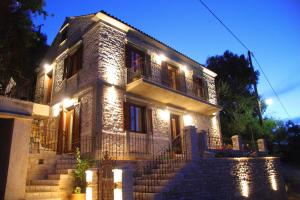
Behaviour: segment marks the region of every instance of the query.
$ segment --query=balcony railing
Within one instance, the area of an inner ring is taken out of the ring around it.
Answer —
[[[185,76],[185,81],[184,83],[181,81],[177,82],[176,88],[173,88],[170,79],[162,79],[161,74],[161,68],[156,66],[151,66],[151,74],[145,74],[145,70],[142,68],[144,67],[127,68],[127,82],[128,84],[133,82],[142,78],[151,81],[151,82],[165,86],[172,90],[176,90],[192,96],[202,100],[207,101],[209,100],[208,95],[205,91],[208,88],[203,88],[199,85],[194,83],[193,79],[186,77]],[[186,86],[185,87],[181,87],[180,84],[184,84]],[[204,90],[202,92],[198,92],[202,90]],[[181,88],[186,88],[184,89]]]

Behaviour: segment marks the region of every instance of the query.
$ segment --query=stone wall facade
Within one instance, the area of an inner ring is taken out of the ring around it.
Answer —
[[[243,199],[260,200],[282,200],[286,199],[285,189],[283,180],[280,174],[280,162],[278,158],[219,158],[203,159],[197,162],[192,162],[186,165],[169,186],[168,191],[164,193],[164,197],[169,200],[182,199],[224,199],[239,200]]]

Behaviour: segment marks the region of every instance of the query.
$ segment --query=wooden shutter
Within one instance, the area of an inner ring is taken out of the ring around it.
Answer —
[[[183,92],[186,92],[186,87],[185,72],[184,71],[180,71],[179,74],[179,90]]]
[[[68,71],[69,65],[69,59],[70,61],[69,56],[67,56],[64,60],[64,64],[63,75],[63,79],[67,78]]]
[[[74,109],[73,126],[73,141],[72,150],[75,151],[77,146],[78,147],[80,148],[80,134],[81,126],[80,121],[81,123],[80,114],[80,104],[79,104],[75,106]]]
[[[78,70],[82,69],[83,62],[82,57],[83,59],[83,46],[81,45],[77,51],[76,53],[77,55],[77,70],[75,71],[80,71]]]
[[[208,85],[207,81],[203,80],[204,92],[204,99],[208,101],[209,99],[208,86]]]
[[[145,53],[144,56],[144,61],[145,59],[144,64],[144,74],[146,77],[150,77],[151,75],[151,56],[149,54]]]
[[[193,76],[193,88],[192,86],[193,90],[193,94],[196,96],[198,96],[197,89],[199,87],[198,83],[199,85],[198,81],[198,77],[194,75]]]
[[[166,62],[162,62],[161,65],[161,81],[163,85],[167,86],[171,85],[169,83],[168,70],[168,66]]]
[[[148,134],[149,132],[153,134],[153,128],[152,113],[152,109],[148,108],[147,111],[147,123],[148,121],[147,126],[148,126],[147,128]]]
[[[126,44],[125,47],[125,60],[126,68],[130,68],[131,66],[131,46],[128,44]]]
[[[130,112],[130,104],[128,102],[124,102],[123,107],[123,116],[124,130],[130,131],[130,119],[131,121]]]
[[[64,131],[64,113],[65,112],[61,111],[59,117],[58,133],[57,144],[57,153],[59,154],[63,153],[63,147]]]

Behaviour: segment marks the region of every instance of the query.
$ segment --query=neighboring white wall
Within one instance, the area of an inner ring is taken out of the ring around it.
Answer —
[[[12,140],[11,147],[9,163],[5,195],[5,200],[15,200],[24,199],[25,195],[26,180],[29,150],[29,136],[30,138],[32,120],[24,118],[14,118],[14,124]]]

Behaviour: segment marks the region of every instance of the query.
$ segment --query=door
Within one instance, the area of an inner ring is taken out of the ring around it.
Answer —
[[[6,119],[0,118],[1,135],[0,146],[0,163],[1,161],[0,168],[0,199],[4,199],[5,194],[5,190],[6,186],[7,176],[9,164],[10,155],[11,145],[12,140],[13,128],[14,120],[12,119]]]
[[[177,115],[171,114],[170,118],[171,130],[172,148],[173,152],[177,154],[181,154],[182,152],[181,138],[180,133],[180,117]]]
[[[58,153],[71,153],[75,152],[76,148],[81,146],[80,145],[80,109],[79,105],[73,108],[66,111],[62,111],[60,115],[60,121],[58,135],[59,139],[58,140]]]

